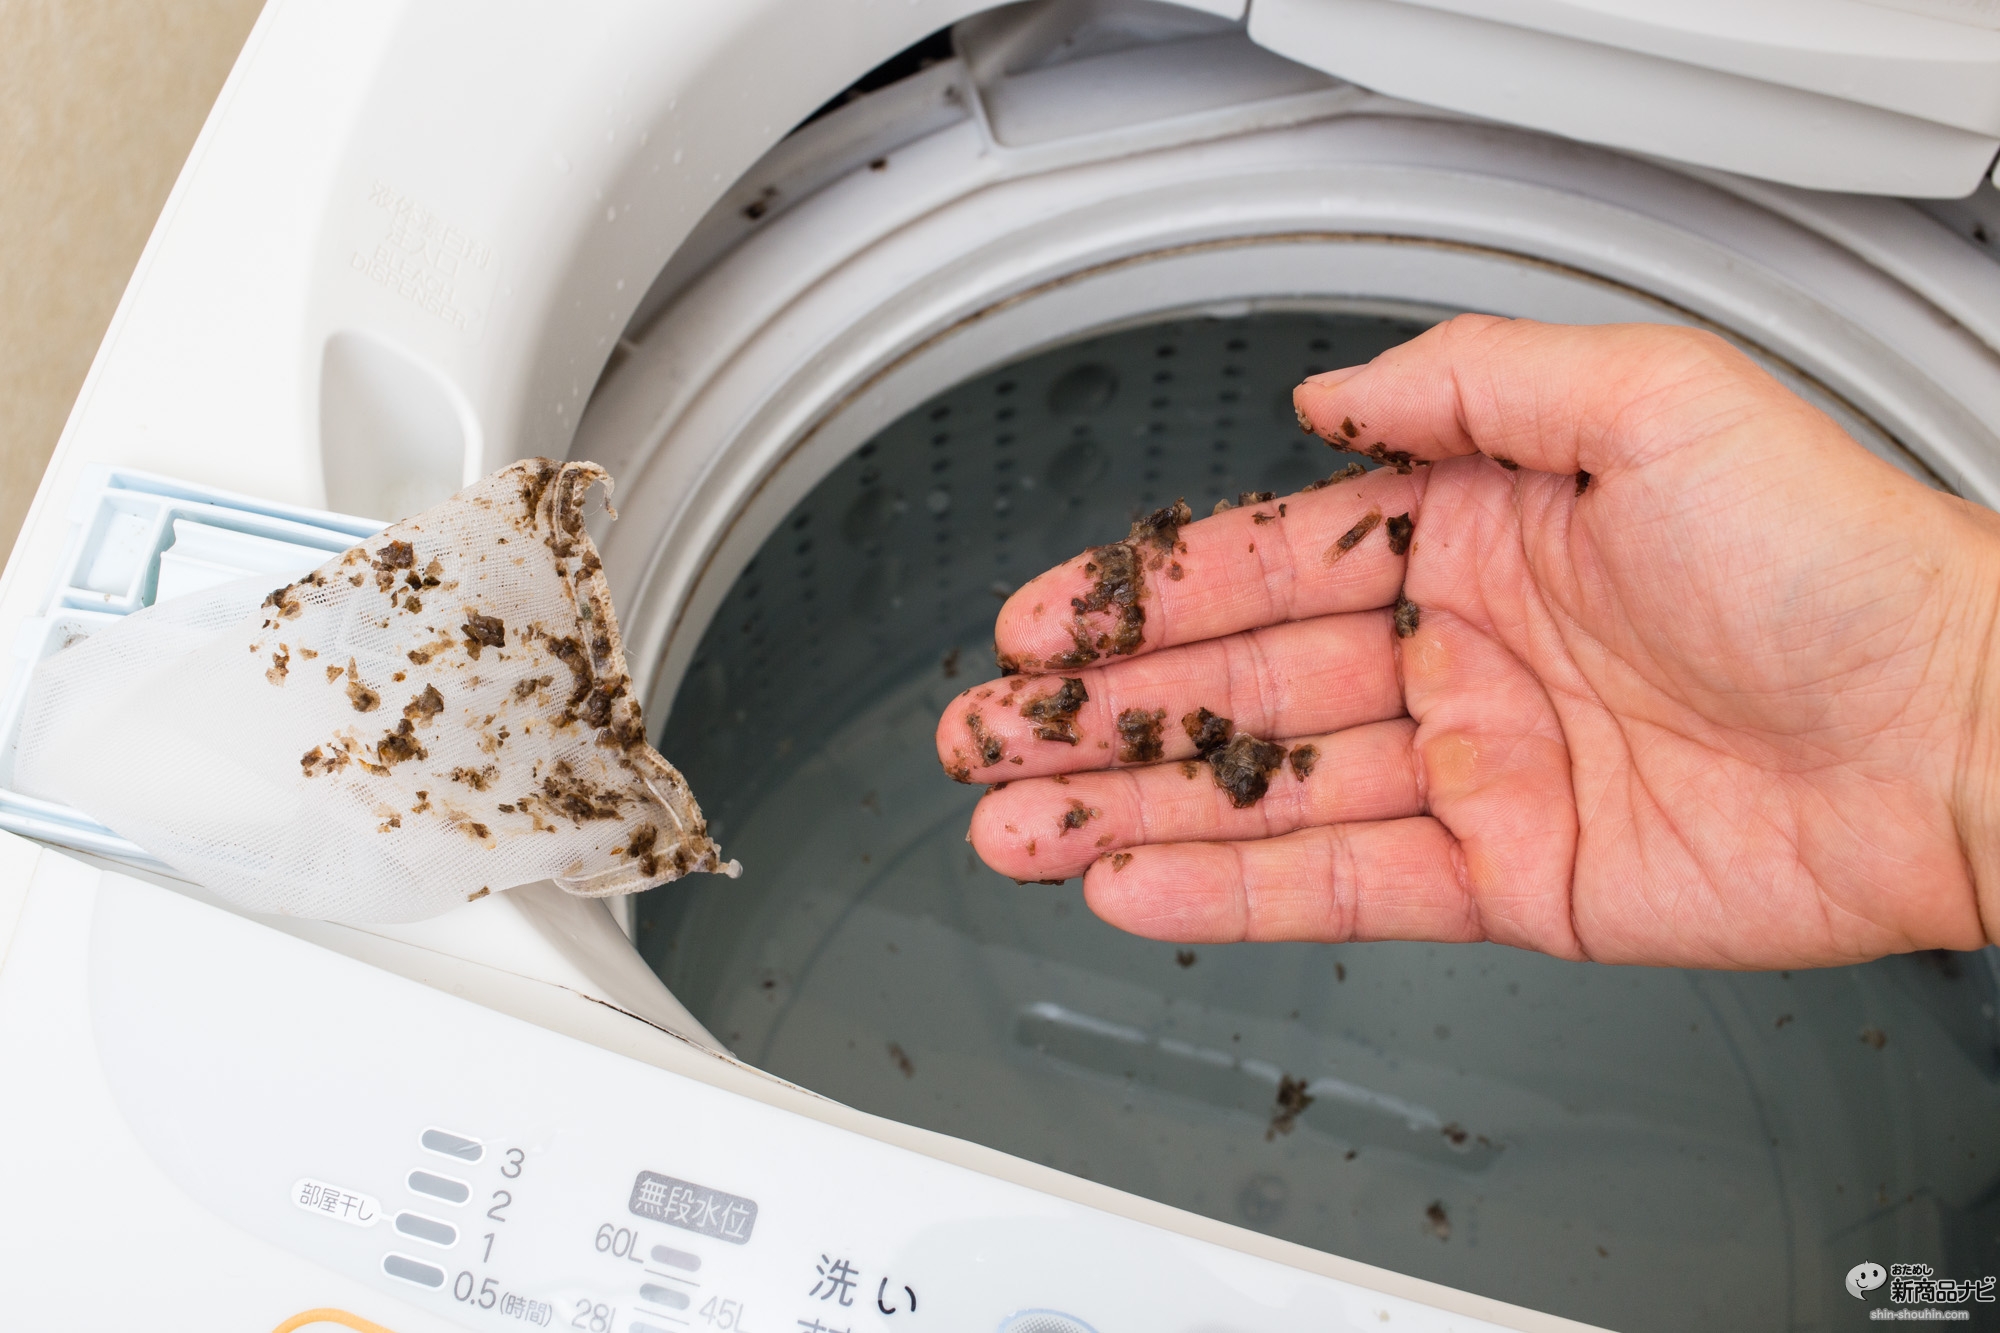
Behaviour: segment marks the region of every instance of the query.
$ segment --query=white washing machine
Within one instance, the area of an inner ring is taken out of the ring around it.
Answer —
[[[659,747],[689,775],[742,881],[682,882],[608,908],[535,885],[415,925],[364,928],[235,914],[87,817],[13,791],[0,757],[0,1322],[9,1329],[587,1329],[587,1333],[1357,1329],[1846,1328],[1873,1309],[1840,1284],[1855,1262],[1922,1262],[1956,1277],[2000,1270],[2000,1046],[1993,951],[1770,976],[1589,967],[1479,946],[1157,946],[1090,920],[1074,885],[1012,885],[977,866],[960,838],[972,794],[937,774],[929,729],[945,699],[980,675],[997,596],[1153,504],[1292,488],[1345,462],[1297,434],[1286,394],[1300,374],[1362,359],[1452,312],[1697,324],[1724,333],[1895,465],[1984,503],[2000,501],[1999,10],[1979,0],[1775,0],[1652,7],[1615,0],[789,0],[505,6],[459,0],[276,1],[261,18],[188,163],[111,327],[0,586],[10,699],[42,658],[111,617],[223,578],[298,568],[522,455],[594,458],[618,477],[621,520],[598,533]]]

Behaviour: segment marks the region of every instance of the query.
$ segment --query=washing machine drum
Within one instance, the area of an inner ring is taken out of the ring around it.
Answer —
[[[1289,386],[1305,372],[1362,359],[1421,330],[1410,315],[1278,312],[1151,323],[1041,352],[954,386],[907,414],[837,467],[773,531],[708,626],[666,725],[662,746],[686,768],[745,879],[649,893],[637,913],[641,952],[704,1024],[743,1059],[841,1101],[1315,1248],[1616,1328],[1685,1328],[1713,1309],[1734,1326],[1791,1327],[1793,1303],[1870,1253],[1954,1253],[1969,1272],[1993,1268],[1999,1154],[1990,955],[1925,955],[1819,972],[1740,974],[1570,964],[1497,946],[1244,944],[1183,948],[1126,936],[1091,917],[1077,882],[1019,885],[982,866],[963,837],[977,793],[941,777],[932,738],[936,719],[957,690],[991,673],[991,615],[1023,577],[1125,527],[1131,508],[1293,488],[1339,463],[1290,423]]]
[[[1351,461],[1297,432],[1289,390],[1305,374],[1362,361],[1461,309],[1591,322],[1639,318],[1719,329],[1898,467],[1977,498],[2000,496],[2000,339],[1977,309],[2000,285],[1972,235],[1986,207],[1814,196],[1685,172],[1518,131],[1416,114],[1211,31],[1127,27],[1024,37],[982,65],[984,29],[928,43],[793,134],[733,187],[654,284],[593,400],[575,446],[631,483],[605,547],[649,667],[659,746],[688,776],[743,879],[674,885],[639,900],[635,938],[646,961],[719,1040],[748,1062],[846,1103],[1300,1244],[1552,1312],[1625,1329],[1819,1326],[1855,1262],[1944,1255],[1954,1274],[2000,1270],[2000,1090],[1993,953],[1896,957],[1861,967],[1759,974],[1595,966],[1487,946],[1250,944],[1180,947],[1124,936],[1091,917],[1077,884],[1017,884],[983,867],[963,838],[977,794],[938,771],[932,728],[954,694],[992,674],[991,620],[1010,590],[1159,505],[1292,490]],[[1193,41],[1230,54],[1234,93],[1164,117],[1158,74]]]

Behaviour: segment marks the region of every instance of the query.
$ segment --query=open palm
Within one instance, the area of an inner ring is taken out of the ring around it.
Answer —
[[[1302,494],[1246,505],[1173,530],[1171,519],[1031,580],[1000,611],[995,649],[1022,671],[961,694],[939,723],[939,756],[954,776],[997,786],[976,808],[970,838],[990,866],[1023,880],[1084,875],[1089,904],[1114,925],[1164,939],[1490,939],[1575,958],[1708,966],[1810,966],[1923,947],[1974,948],[2000,935],[2000,875],[1987,812],[2000,800],[1988,664],[2000,595],[2000,519],[1904,478],[1717,338],[1666,327],[1570,328],[1465,316],[1357,368],[1315,377],[1296,394],[1302,422],[1341,447],[1371,451],[1392,465]]]

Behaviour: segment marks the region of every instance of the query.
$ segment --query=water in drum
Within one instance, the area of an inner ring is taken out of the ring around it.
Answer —
[[[980,865],[963,835],[978,794],[939,772],[932,729],[953,694],[992,675],[991,621],[1007,591],[1086,546],[1122,537],[1134,515],[1185,496],[1198,515],[1244,491],[1288,492],[1351,461],[1298,431],[1288,391],[1301,375],[1366,359],[1427,325],[1422,311],[1279,310],[1126,329],[1036,354],[948,390],[898,421],[834,470],[772,534],[707,629],[659,744],[691,780],[742,880],[688,880],[641,899],[638,940],[649,962],[704,1024],[745,1060],[846,1103],[1303,1245],[1616,1329],[1820,1328],[1856,1318],[1840,1278],[1857,1261],[1944,1255],[1949,1274],[2000,1272],[2000,1048],[1993,953],[1903,956],[1860,967],[1764,975],[1567,964],[1493,945],[1161,945],[1110,930],[1083,906],[1078,883],[1017,885]]]

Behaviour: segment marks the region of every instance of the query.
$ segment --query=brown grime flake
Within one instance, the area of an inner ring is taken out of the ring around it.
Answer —
[[[398,723],[395,729],[385,734],[376,746],[378,763],[385,769],[406,760],[427,758],[427,750],[415,739],[413,723],[407,717]]]
[[[1134,858],[1132,853],[1124,852],[1113,853],[1108,859],[1115,874],[1126,868]]]
[[[1076,715],[1088,698],[1082,680],[1075,678],[1062,678],[1059,690],[1038,697],[1021,706],[1020,715],[1034,723],[1033,732],[1039,739],[1075,745],[1080,741],[1076,726]]]
[[[355,711],[364,713],[373,711],[379,707],[381,700],[379,694],[363,684],[358,675],[357,661],[351,657],[347,667],[348,683],[346,687],[346,693]]]
[[[1000,763],[1004,755],[1004,742],[1002,738],[988,729],[982,716],[975,710],[968,710],[964,716],[964,720],[984,767],[990,767]]]
[[[1166,715],[1165,709],[1149,710],[1135,708],[1122,711],[1116,720],[1119,741],[1117,757],[1120,763],[1140,764],[1158,762],[1163,756],[1162,728]]]
[[[1086,665],[1096,660],[1099,655],[1091,643],[1089,629],[1079,615],[1068,628],[1073,645],[1069,651],[1049,657],[1042,665],[1057,669],[1072,669]]]
[[[1187,779],[1195,779],[1199,773],[1199,764],[1193,760],[1183,760],[1180,765],[1182,776]]]
[[[272,665],[265,673],[267,681],[276,686],[283,686],[288,675],[290,655],[289,649],[281,644],[280,651],[271,654]]]
[[[505,647],[505,623],[499,618],[468,610],[467,620],[460,628],[465,637],[464,646],[469,656],[478,661],[483,647]]]
[[[1580,469],[1575,475],[1575,494],[1580,497],[1586,492],[1592,481],[1592,473]]]
[[[1399,556],[1405,555],[1409,551],[1414,529],[1414,525],[1410,514],[1406,513],[1386,519],[1386,534],[1388,546],[1392,554]]]
[[[467,785],[476,791],[484,792],[498,775],[498,766],[489,764],[480,769],[461,766],[453,769],[450,775],[451,780]]]
[[[887,1046],[888,1053],[893,1062],[906,1078],[913,1078],[915,1072],[914,1065],[910,1057],[898,1043],[890,1042]]]
[[[1271,1118],[1265,1134],[1266,1141],[1272,1141],[1278,1134],[1291,1134],[1298,1118],[1316,1099],[1307,1092],[1308,1084],[1306,1080],[1283,1074],[1280,1081]]]
[[[434,685],[426,684],[423,690],[414,696],[402,712],[404,717],[418,723],[426,722],[436,717],[444,708],[443,698]]]
[[[1270,774],[1282,766],[1287,758],[1283,745],[1260,739],[1246,732],[1236,734],[1227,744],[1207,755],[1217,786],[1228,794],[1234,807],[1240,809],[1256,805],[1267,792]]]
[[[1358,437],[1359,430],[1351,417],[1344,417],[1340,428],[1343,435],[1350,440]]]
[[[1328,548],[1323,557],[1323,564],[1331,567],[1362,541],[1383,521],[1383,515],[1379,509],[1371,509]]]
[[[621,817],[621,803],[629,798],[626,793],[598,787],[587,778],[578,775],[567,761],[557,760],[549,775],[542,780],[541,799],[579,826],[586,821]]]
[[[1378,441],[1361,452],[1379,462],[1391,467],[1400,475],[1409,475],[1417,461],[1408,451],[1392,450],[1383,442]]]
[[[1160,508],[1134,522],[1124,543],[1136,547],[1151,544],[1158,553],[1149,567],[1158,568],[1163,558],[1174,553],[1179,545],[1179,529],[1193,520],[1192,512],[1183,497],[1171,505]]]
[[[266,597],[259,609],[276,607],[278,619],[293,619],[302,614],[303,607],[295,593],[297,584],[293,583],[275,590]]]
[[[351,761],[345,751],[337,748],[329,753],[321,747],[316,746],[301,757],[301,765],[304,776],[309,778],[338,771]]]
[[[1400,593],[1395,604],[1393,616],[1395,633],[1398,638],[1405,639],[1412,637],[1416,633],[1420,623],[1420,609]]]
[[[580,703],[589,695],[595,684],[594,672],[590,658],[582,643],[572,636],[543,639],[544,648],[568,669],[572,676],[571,690],[567,702],[572,706]]]
[[[512,696],[516,702],[524,701],[553,682],[553,677],[549,675],[525,678],[513,687]]]
[[[1364,475],[1368,469],[1360,462],[1352,462],[1340,470],[1323,479],[1312,482],[1302,488],[1302,493],[1308,493],[1340,484]]]
[[[1519,464],[1510,458],[1493,454],[1493,460],[1506,471],[1519,471]]]
[[[1080,800],[1072,799],[1068,802],[1069,808],[1059,819],[1059,835],[1064,836],[1069,832],[1079,828],[1102,813],[1100,809],[1088,806]]]
[[[1310,776],[1319,759],[1319,748],[1311,744],[1302,744],[1293,748],[1288,757],[1290,766],[1295,777],[1302,781]]]
[[[1070,653],[1049,660],[1050,666],[1081,665],[1103,653],[1127,656],[1142,645],[1145,614],[1141,601],[1144,590],[1144,563],[1136,546],[1128,543],[1116,543],[1092,550],[1084,572],[1095,576],[1085,595],[1071,599],[1076,618],[1071,628],[1074,647]],[[1082,618],[1086,615],[1109,610],[1115,618],[1111,629],[1092,637]]]
[[[1234,725],[1231,719],[1217,715],[1204,707],[1182,716],[1182,725],[1195,747],[1197,755],[1204,757],[1228,743],[1234,732]]]

